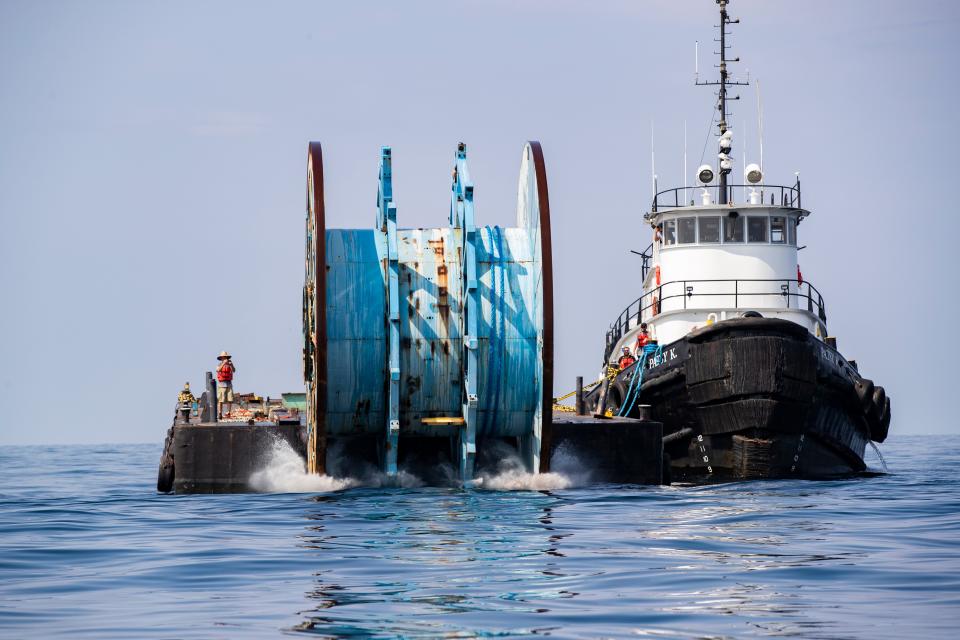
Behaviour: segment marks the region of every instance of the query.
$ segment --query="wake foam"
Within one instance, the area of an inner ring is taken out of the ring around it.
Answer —
[[[418,475],[402,469],[394,477],[385,474],[368,464],[348,468],[344,457],[335,448],[331,450],[333,476],[308,474],[305,461],[285,439],[275,437],[267,453],[265,466],[251,475],[249,485],[253,491],[265,493],[325,493],[339,491],[355,487],[391,488],[416,488],[426,486],[426,482]],[[590,482],[590,473],[573,452],[561,447],[553,453],[551,465],[555,470],[547,473],[529,473],[515,448],[503,443],[493,442],[484,447],[483,456],[475,482],[477,488],[496,491],[542,491],[559,490],[582,486]],[[433,470],[434,481],[429,484],[441,486],[457,486],[452,465],[448,463]]]
[[[476,481],[479,488],[498,491],[537,491],[566,489],[572,486],[572,481],[566,476],[557,472],[539,473],[531,473],[522,468],[503,471],[495,475],[481,475]]]
[[[516,450],[508,445],[495,443],[487,448],[486,457],[495,461],[482,469],[476,480],[476,484],[479,488],[498,491],[537,491],[560,490],[588,484],[591,475],[572,452],[563,447],[554,452],[550,464],[556,470],[546,473],[529,473]]]
[[[290,493],[333,492],[357,486],[358,482],[350,478],[338,478],[307,473],[305,461],[292,447],[289,443],[281,438],[275,438],[268,453],[266,467],[251,474],[249,485],[254,491],[269,493]]]

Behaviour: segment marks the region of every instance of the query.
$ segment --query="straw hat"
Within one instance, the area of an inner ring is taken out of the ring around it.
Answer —
[[[229,359],[231,358],[230,353],[229,355],[227,351],[222,351],[218,357],[217,358],[218,360],[222,360]]]

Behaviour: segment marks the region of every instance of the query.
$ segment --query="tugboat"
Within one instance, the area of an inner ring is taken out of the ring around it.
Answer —
[[[696,172],[697,185],[656,192],[649,212],[643,216],[653,229],[654,240],[642,255],[643,294],[624,309],[607,331],[604,358],[608,382],[592,390],[583,400],[597,413],[637,417],[649,413],[664,425],[664,451],[674,480],[697,482],[760,478],[827,478],[865,471],[864,450],[870,441],[884,442],[891,420],[890,399],[882,388],[860,375],[856,362],[843,357],[829,333],[823,296],[800,272],[797,259],[798,227],[811,212],[802,207],[799,176],[791,187],[767,184],[761,165],[749,164],[744,169],[745,184],[731,184],[733,134],[727,121],[728,87],[745,83],[732,78],[727,69],[727,27],[740,21],[728,18],[728,0],[716,0],[720,10],[719,80],[695,82],[716,87],[719,135],[719,168],[703,165]],[[631,365],[631,356],[616,364],[625,347],[637,358]]]

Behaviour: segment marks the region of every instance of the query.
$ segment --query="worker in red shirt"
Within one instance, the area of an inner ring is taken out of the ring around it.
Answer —
[[[637,340],[635,345],[634,352],[638,355],[642,354],[644,346],[651,342],[651,338],[648,332],[647,325],[646,323],[641,323],[640,327],[640,331],[637,335]]]
[[[226,417],[230,417],[234,397],[233,386],[233,379],[236,368],[229,353],[223,350],[217,358],[220,362],[216,369],[217,381],[218,419],[222,419]]]
[[[631,366],[636,360],[630,352],[628,347],[624,346],[622,349],[622,354],[618,361],[618,367],[622,370],[624,370]]]

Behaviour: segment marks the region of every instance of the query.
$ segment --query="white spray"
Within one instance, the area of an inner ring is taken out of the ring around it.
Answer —
[[[254,491],[268,493],[304,493],[333,492],[360,486],[414,488],[424,486],[424,481],[412,473],[402,470],[395,476],[387,476],[370,465],[360,471],[360,478],[307,474],[305,460],[283,438],[275,438],[268,452],[265,466],[251,475],[249,485]],[[565,489],[586,484],[590,481],[590,474],[575,455],[563,447],[554,452],[551,463],[555,471],[544,473],[530,473],[515,450],[507,444],[494,445],[494,449],[487,452],[497,462],[478,474],[476,481],[477,488],[501,491],[536,491]],[[331,451],[336,459],[340,457],[335,451]]]
[[[575,456],[563,447],[554,452],[551,460],[552,466],[555,470],[547,473],[531,473],[527,471],[523,462],[515,450],[505,444],[501,446],[492,445],[497,448],[490,453],[498,459],[494,468],[481,472],[476,480],[478,488],[501,491],[536,491],[565,489],[589,483],[589,473]]]
[[[266,466],[251,475],[249,484],[252,489],[259,492],[279,493],[332,492],[356,486],[358,481],[348,478],[336,478],[324,475],[307,474],[304,459],[293,449],[289,443],[281,438],[275,438],[268,453]]]

